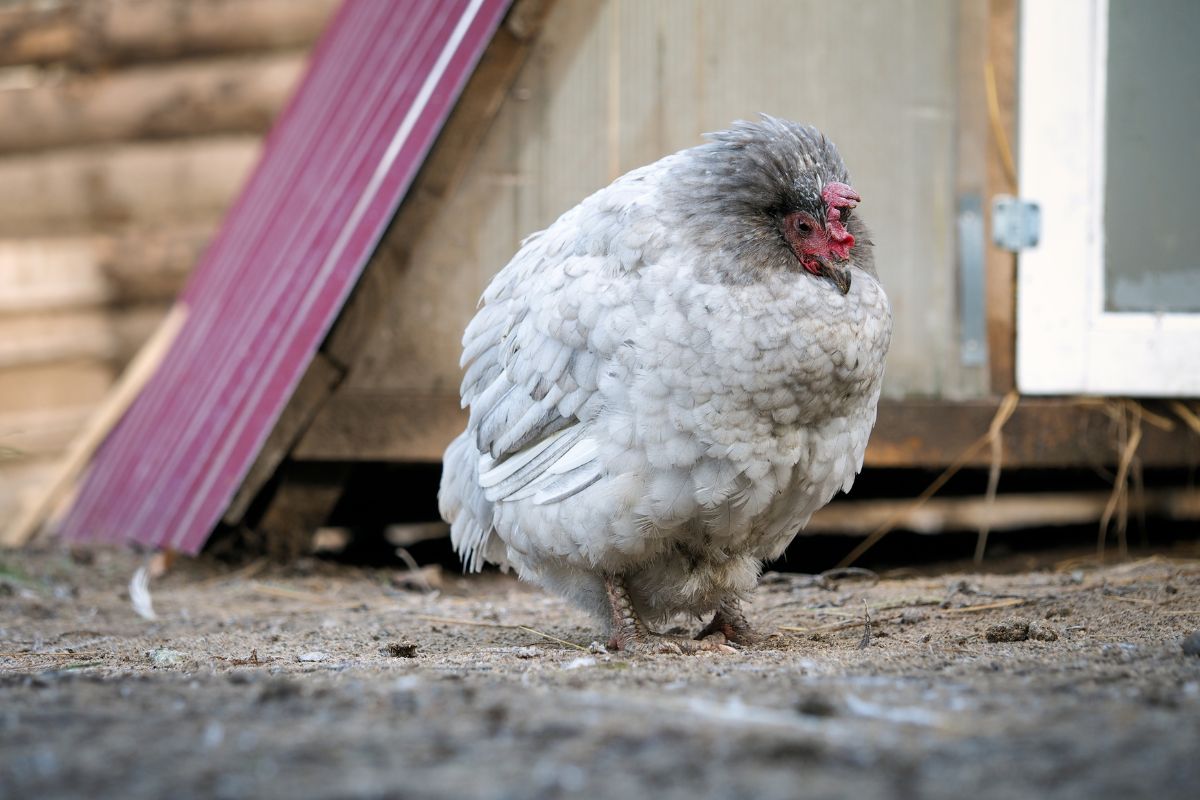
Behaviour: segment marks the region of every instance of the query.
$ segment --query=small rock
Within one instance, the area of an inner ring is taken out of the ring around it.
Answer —
[[[927,616],[924,612],[917,609],[908,609],[903,612],[899,619],[900,624],[909,625],[918,623],[925,620]]]
[[[388,644],[383,648],[383,652],[393,657],[404,658],[415,658],[417,655],[418,647],[416,643],[408,642],[393,642]]]
[[[272,679],[262,687],[257,698],[257,702],[264,703],[287,700],[301,693],[301,687],[296,683],[287,679],[278,678]]]
[[[827,717],[836,716],[839,712],[839,707],[833,698],[822,692],[812,692],[799,697],[794,706],[796,711],[806,716]]]
[[[1054,627],[1041,622],[1035,621],[1030,623],[1028,630],[1028,638],[1032,640],[1041,641],[1057,641],[1059,637],[1058,633]]]
[[[1026,641],[1029,637],[1030,625],[1027,620],[1019,618],[1011,618],[988,627],[985,635],[988,642],[993,643]]]
[[[167,648],[155,648],[157,649],[147,651],[145,655],[156,668],[165,668],[177,666],[186,662],[186,656],[181,652]]]
[[[1101,646],[1101,654],[1106,657],[1127,663],[1133,660],[1137,655],[1138,649],[1136,645],[1131,643],[1108,643]]]
[[[1192,633],[1183,640],[1182,645],[1182,649],[1185,654],[1193,656],[1200,656],[1200,629]]]
[[[532,646],[524,646],[513,648],[512,653],[516,658],[523,659],[531,659],[539,657],[542,654],[539,648]]]
[[[595,666],[597,662],[595,658],[591,656],[582,656],[573,659],[562,667],[563,670],[572,670]]]
[[[313,651],[297,656],[297,660],[301,662],[319,662],[327,660],[329,658],[329,654],[319,651]]]

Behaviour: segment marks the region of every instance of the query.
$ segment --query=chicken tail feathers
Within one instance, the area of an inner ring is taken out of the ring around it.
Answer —
[[[451,526],[451,539],[453,547],[463,561],[465,572],[480,572],[486,560],[494,560],[496,548],[491,546],[494,537],[492,505],[486,498],[478,478],[479,455],[470,436],[465,431],[451,443],[445,454],[443,474],[438,496],[440,514]]]

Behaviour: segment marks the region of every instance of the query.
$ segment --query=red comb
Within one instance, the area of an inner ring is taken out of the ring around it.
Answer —
[[[821,191],[822,200],[831,208],[854,208],[861,200],[860,196],[849,186],[843,183],[835,182],[826,184]]]

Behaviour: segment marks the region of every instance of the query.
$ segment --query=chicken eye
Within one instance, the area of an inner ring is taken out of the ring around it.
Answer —
[[[813,228],[811,224],[802,220],[797,220],[795,227],[798,233],[799,233],[803,236],[808,236],[812,234]]]

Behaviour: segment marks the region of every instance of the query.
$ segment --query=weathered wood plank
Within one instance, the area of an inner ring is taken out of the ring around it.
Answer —
[[[136,0],[79,0],[67,3],[47,3],[36,0],[20,0],[0,6],[0,65],[61,62],[86,67],[145,60],[158,60],[198,55],[297,47],[313,42],[340,0]]]
[[[450,440],[465,428],[466,416],[455,397],[372,392],[351,392],[339,391],[320,411],[292,455],[299,460],[439,462]]]
[[[112,299],[111,288],[98,260],[99,237],[81,236],[52,238],[0,240],[0,312],[34,311],[43,309],[103,305]]]
[[[56,457],[5,456],[3,432],[0,428],[0,520],[7,521],[15,518],[22,508],[46,482],[54,472],[57,462]]]
[[[295,451],[298,459],[317,460],[438,462],[447,443],[465,427],[466,415],[453,395],[434,396],[348,389],[344,387],[321,412]],[[951,464],[988,430],[999,403],[988,400],[957,402],[926,400],[881,402],[878,421],[867,451],[866,464],[871,467],[938,468]],[[1068,400],[1032,399],[1023,401],[1003,429],[1005,467],[1069,467],[1116,463],[1119,450],[1112,421],[1100,406]],[[1145,424],[1139,456],[1145,466],[1200,466],[1200,439],[1180,425],[1170,432]],[[968,461],[966,466],[985,467],[991,462],[986,448]]]
[[[951,531],[977,531],[986,523],[992,531],[1093,523],[1099,521],[1112,494],[1108,492],[1045,492],[1033,494],[1001,494],[991,501],[981,497],[936,497],[915,508],[911,499],[881,500],[838,499],[815,513],[803,532],[807,534],[842,534],[861,536],[889,522],[897,529],[929,534]],[[1130,497],[1130,514],[1144,513],[1176,519],[1200,519],[1200,491],[1184,489],[1147,491],[1141,497]]]
[[[36,364],[80,360],[110,361],[119,366],[127,361],[157,327],[167,312],[166,304],[117,310],[96,308],[0,315],[0,369]]]
[[[868,449],[867,462],[870,466],[939,468],[950,464],[987,431],[998,407],[999,400],[979,400],[959,402],[927,400],[881,402],[877,424]],[[1116,463],[1120,450],[1115,424],[1100,405],[1065,399],[1024,399],[1003,429],[1003,463],[1005,467],[1065,467]],[[1200,439],[1179,425],[1170,433],[1145,424],[1139,454],[1145,466],[1188,466],[1200,464]],[[980,468],[990,464],[990,451],[986,447],[966,464]]]
[[[981,229],[978,242],[961,227],[964,201],[969,199],[978,203],[981,211],[987,198],[986,140],[988,125],[987,101],[983,77],[987,54],[988,18],[988,0],[963,0],[955,8],[958,20],[955,45],[957,54],[955,191],[957,195],[956,255],[953,266],[958,275],[957,325],[950,329],[958,347],[948,355],[958,360],[961,373],[960,391],[950,396],[985,396],[990,393],[990,373],[986,359],[977,364],[967,364],[968,356],[987,355],[983,352],[966,353],[963,332],[964,326],[982,325],[984,335],[977,345],[986,351],[986,253],[990,246],[986,239],[986,227]],[[964,270],[970,270],[975,279],[967,282]]]
[[[1016,257],[1011,253],[991,246],[990,212],[984,216],[988,220],[986,273],[987,317],[990,382],[992,393],[1004,394],[1015,386],[1015,331]],[[987,45],[988,60],[995,81],[999,126],[1005,132],[1009,145],[1015,149],[1017,23],[1018,7],[1016,0],[988,0],[989,18]],[[1005,168],[1005,161],[993,125],[989,125],[986,137],[987,157],[987,209],[994,194],[1014,194],[1018,189]]]
[[[306,54],[299,52],[284,53],[85,74],[0,92],[0,153],[40,150],[119,141],[189,137],[236,133],[262,134],[285,102],[303,69]]]
[[[320,464],[288,462],[281,469],[281,479],[261,517],[249,533],[252,538],[247,544],[252,550],[259,550],[272,559],[286,563],[311,552],[313,536],[335,507],[342,494],[344,481],[348,470],[344,464]]]
[[[133,228],[101,239],[96,262],[108,281],[113,302],[121,304],[170,301],[178,294],[216,231],[218,223],[214,220],[168,224],[152,228]]]
[[[65,451],[74,436],[82,429],[94,408],[94,404],[78,405],[50,406],[0,414],[0,465],[11,459],[36,459],[58,455]]]
[[[89,360],[29,365],[0,370],[0,421],[9,413],[20,414],[38,409],[71,407],[97,404],[102,401],[116,377],[114,365],[108,361]],[[18,439],[12,446],[21,447]],[[6,434],[0,427],[0,438]]]
[[[215,230],[215,221],[194,223],[167,224],[153,228],[132,229],[106,234],[36,238],[0,239],[0,314],[170,301],[175,297]]]
[[[257,158],[261,144],[258,136],[230,136],[177,142],[127,144],[0,159],[0,236],[35,236],[101,230],[124,225],[152,226],[187,220],[210,219],[225,211]]]

